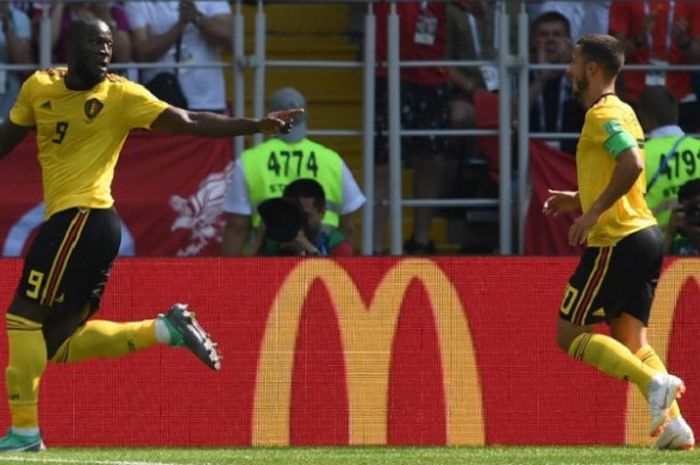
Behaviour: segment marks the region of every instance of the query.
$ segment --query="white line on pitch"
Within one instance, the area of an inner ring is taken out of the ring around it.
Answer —
[[[44,464],[56,464],[107,465],[212,465],[208,463],[191,464],[183,463],[153,462],[149,461],[132,461],[110,460],[78,459],[49,458],[29,457],[24,456],[18,457],[14,457],[10,456],[6,457],[0,456],[0,463],[7,462],[16,462]]]

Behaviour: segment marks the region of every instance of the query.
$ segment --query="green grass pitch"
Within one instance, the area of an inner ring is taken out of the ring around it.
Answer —
[[[643,465],[700,464],[700,451],[684,452],[661,452],[639,447],[593,447],[386,447],[262,448],[184,448],[82,449],[54,448],[39,454],[0,454],[0,464],[54,465],[276,465],[505,465]]]

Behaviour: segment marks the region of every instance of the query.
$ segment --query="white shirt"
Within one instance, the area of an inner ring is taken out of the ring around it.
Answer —
[[[227,192],[222,208],[224,212],[248,216],[252,216],[253,212],[243,166],[240,158],[235,161],[231,183]],[[347,165],[342,161],[342,179],[343,199],[340,209],[340,215],[346,215],[359,209],[365,203],[366,199],[359,187]]]
[[[219,68],[180,68],[179,78],[182,89],[187,98],[189,109],[225,110],[226,106],[226,96],[223,70]],[[129,2],[125,4],[125,10],[133,30],[146,28],[150,35],[158,36],[168,31],[179,20],[178,1],[167,1],[165,2]],[[208,43],[195,24],[187,24],[182,37],[180,63],[192,62],[197,63],[221,61],[219,48]],[[195,1],[197,10],[206,17],[231,14],[230,4],[225,1]],[[165,67],[161,69],[142,69],[142,82],[147,83],[157,74],[164,71],[174,71],[173,67]],[[167,52],[155,62],[164,63],[175,63],[176,45],[174,44]]]
[[[661,126],[654,129],[647,134],[647,139],[652,139],[662,137],[673,136],[677,136],[679,137],[685,134],[683,130],[677,125],[667,125],[665,126]]]

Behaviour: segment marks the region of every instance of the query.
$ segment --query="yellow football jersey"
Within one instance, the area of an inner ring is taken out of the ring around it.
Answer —
[[[613,94],[605,95],[587,111],[576,153],[577,173],[580,202],[584,213],[608,186],[616,165],[616,157],[625,149],[635,146],[639,147],[643,157],[643,131],[632,108]],[[645,174],[642,173],[631,189],[610,208],[601,215],[596,225],[588,233],[588,246],[599,247],[612,245],[633,232],[643,229],[657,223],[647,205],[644,196],[646,191]],[[620,139],[628,142],[619,144]]]
[[[130,130],[136,128],[148,128],[168,105],[156,98],[142,86],[116,75],[110,75],[94,88],[82,91],[68,90],[64,81],[66,69],[51,69],[36,72],[25,81],[10,114],[11,121],[20,126],[35,126],[39,161],[42,168],[43,189],[47,217],[59,211],[75,207],[107,208],[112,206],[111,185],[115,166],[121,149]]]

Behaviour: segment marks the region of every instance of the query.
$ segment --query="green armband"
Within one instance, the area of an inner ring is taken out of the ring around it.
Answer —
[[[616,158],[622,151],[635,147],[639,147],[634,137],[628,132],[615,120],[611,120],[604,124],[604,128],[609,135],[608,139],[604,142],[604,146],[612,156]]]

